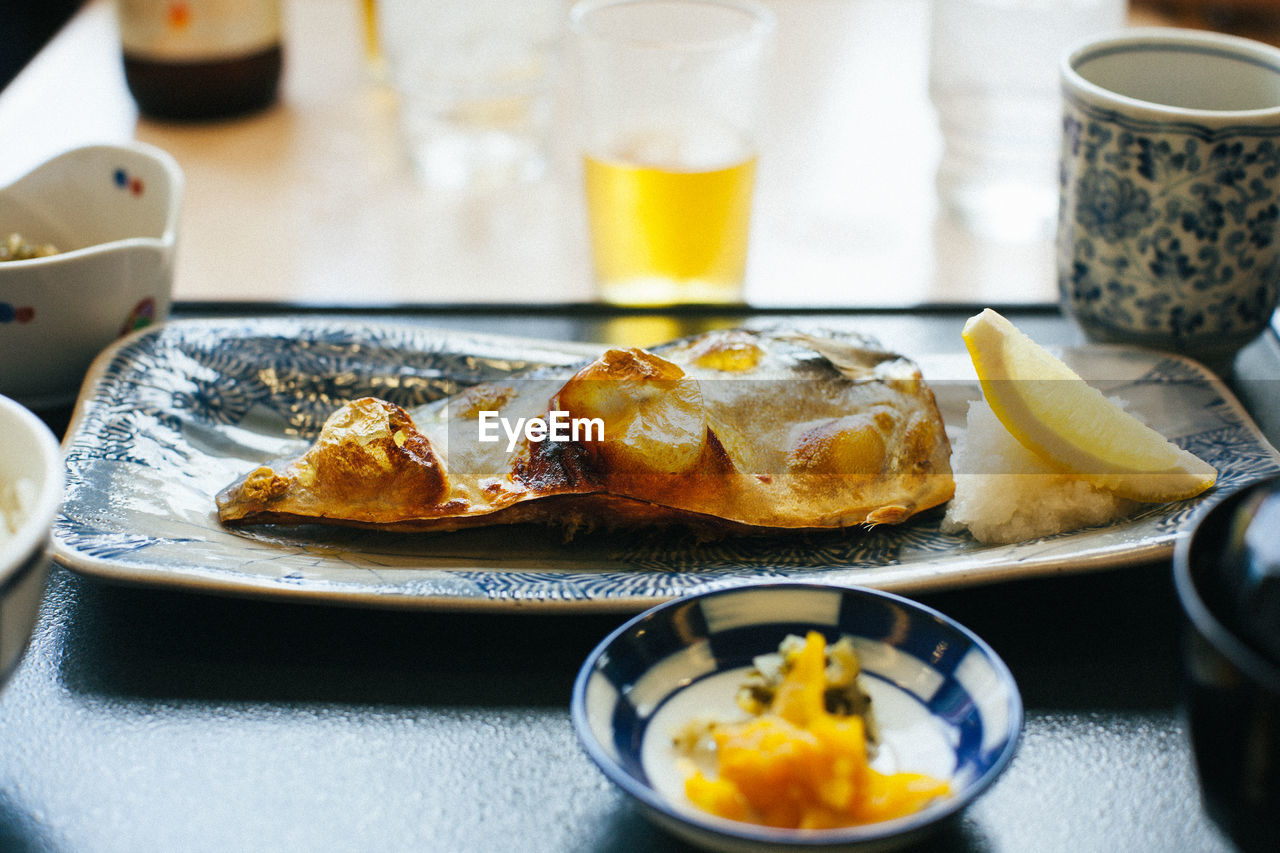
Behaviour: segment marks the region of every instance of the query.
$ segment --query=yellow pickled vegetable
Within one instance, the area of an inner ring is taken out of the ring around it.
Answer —
[[[861,716],[831,714],[824,704],[826,643],[820,632],[809,632],[802,649],[789,660],[789,667],[767,711],[742,723],[718,724],[711,730],[718,764],[714,778],[698,770],[686,779],[686,795],[700,808],[729,819],[777,827],[819,829],[877,822],[909,814],[949,791],[948,783],[917,773],[884,774],[870,768],[864,720]]]

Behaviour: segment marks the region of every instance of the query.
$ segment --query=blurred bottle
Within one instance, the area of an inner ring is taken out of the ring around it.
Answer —
[[[382,83],[388,82],[387,60],[383,51],[377,0],[361,0],[363,39],[370,76],[375,82]]]
[[[232,117],[265,108],[277,99],[283,61],[280,0],[118,0],[125,80],[142,113],[158,119],[196,120]]]

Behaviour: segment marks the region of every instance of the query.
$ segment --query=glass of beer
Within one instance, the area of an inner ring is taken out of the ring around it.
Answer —
[[[595,276],[601,298],[612,303],[635,305],[732,302],[740,299],[745,272],[764,78],[774,25],[772,15],[748,0],[581,0],[571,11],[587,216]]]

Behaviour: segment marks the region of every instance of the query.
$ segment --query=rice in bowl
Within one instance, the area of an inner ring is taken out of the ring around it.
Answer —
[[[61,452],[56,436],[33,412],[8,397],[0,395],[0,507],[0,688],[16,668],[29,642],[43,596],[50,563],[45,551],[50,530],[60,508],[65,478]]]
[[[21,479],[14,482],[0,482],[0,543],[4,542],[16,532],[26,517],[25,508],[30,506],[32,501],[36,498],[36,485],[28,479]]]

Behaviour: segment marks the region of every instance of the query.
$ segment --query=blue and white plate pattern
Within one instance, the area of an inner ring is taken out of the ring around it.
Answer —
[[[1121,523],[1007,546],[987,547],[940,530],[941,511],[929,512],[905,525],[793,536],[700,543],[673,534],[581,535],[566,543],[555,529],[502,527],[447,534],[408,534],[319,527],[228,530],[217,522],[213,494],[263,461],[296,454],[307,445],[329,412],[353,397],[374,393],[410,408],[462,386],[541,364],[582,362],[599,347],[436,330],[420,326],[306,319],[180,320],[127,337],[102,354],[88,376],[65,442],[68,483],[63,511],[52,532],[57,561],[80,572],[117,581],[226,593],[400,607],[496,609],[639,610],[711,581],[797,578],[903,590],[951,587],[1045,573],[1101,568],[1168,556],[1177,532],[1199,501],[1154,506]],[[1063,355],[1107,394],[1124,398],[1151,425],[1219,468],[1223,490],[1280,471],[1280,459],[1224,385],[1194,362],[1139,350],[1096,347]],[[950,432],[962,429],[968,402],[981,396],[966,355],[917,359],[934,389]]]
[[[754,584],[710,591],[661,605],[632,619],[599,644],[582,665],[571,699],[571,717],[583,748],[598,767],[656,823],[698,845],[723,850],[836,849],[886,848],[914,840],[937,822],[967,806],[997,778],[1013,756],[1022,726],[1024,707],[1009,669],[979,637],[940,613],[891,594],[864,589],[786,582]],[[806,831],[776,829],[721,819],[698,810],[683,795],[684,774],[671,743],[682,727],[694,719],[736,719],[735,692],[756,656],[773,652],[788,634],[802,636],[811,629],[823,633],[829,643],[849,636],[860,658],[862,686],[871,696],[881,743],[875,765],[884,772],[921,772],[950,781],[951,796],[935,801],[917,814],[879,823],[836,830]]]
[[[1135,120],[1067,95],[1065,106],[1058,242],[1059,290],[1064,309],[1096,340],[1151,344],[1206,358],[1226,359],[1265,329],[1276,307],[1280,271],[1280,126],[1249,131],[1239,127],[1217,129],[1191,124]]]

